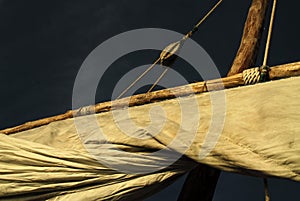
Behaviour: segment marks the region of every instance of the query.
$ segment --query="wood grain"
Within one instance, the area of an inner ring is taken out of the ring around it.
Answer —
[[[242,37],[239,48],[236,55],[231,68],[228,74],[228,76],[234,75],[241,72],[246,69],[254,65],[257,57],[257,54],[260,43],[265,15],[268,5],[268,0],[253,0],[250,8],[248,14],[245,24]]]

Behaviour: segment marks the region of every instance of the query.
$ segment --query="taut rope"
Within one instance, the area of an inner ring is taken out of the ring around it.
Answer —
[[[268,33],[265,50],[263,62],[263,64],[261,67],[253,68],[248,69],[243,71],[243,78],[245,85],[258,83],[259,82],[263,82],[267,80],[268,78],[269,67],[268,67],[267,63],[269,52],[271,38],[273,27],[274,20],[275,16],[276,5],[277,1],[275,0],[273,0],[273,4],[270,21],[269,26]]]
[[[120,98],[133,86],[143,77],[160,61],[160,58],[158,58],[153,64],[146,69],[146,71],[145,71],[134,81],[124,90],[123,91],[116,99],[119,99]]]
[[[175,53],[178,53],[180,49],[186,40],[192,36],[198,29],[199,27],[209,16],[219,5],[222,1],[223,0],[219,0],[214,6],[198,23],[194,26],[192,30],[187,33],[181,40],[175,43],[173,43],[166,47],[162,52],[160,56],[161,62],[162,65],[166,60],[171,59],[170,64],[166,66],[168,67],[171,66],[175,61],[177,57],[175,56],[174,58]],[[148,91],[147,93],[151,92],[152,90],[159,82],[167,72],[168,70],[168,68],[166,68],[156,81],[154,83]],[[173,60],[172,58],[173,56]]]
[[[268,33],[266,44],[264,58],[263,62],[263,66],[267,65],[267,62],[269,50],[271,37],[273,28],[273,24],[275,16],[276,5],[277,1],[275,0],[273,0],[273,4],[271,16],[270,21]]]
[[[261,81],[265,81],[267,79],[269,68],[267,65],[267,63],[269,51],[270,44],[273,27],[274,20],[275,16],[276,6],[277,0],[273,0],[273,3],[271,15],[270,22],[269,26],[267,39],[266,44],[264,57],[263,64],[261,68],[260,82]],[[264,185],[265,197],[265,201],[270,201],[270,197],[268,185],[268,181],[267,178],[264,178]]]
[[[124,90],[116,99],[119,99],[143,77],[144,77],[159,61],[161,65],[167,66],[167,67],[172,65],[176,59],[177,58],[176,53],[178,53],[180,49],[186,40],[192,36],[198,29],[199,27],[209,16],[219,5],[222,1],[223,0],[219,0],[209,12],[194,26],[192,30],[187,33],[180,41],[173,43],[167,46],[161,53],[158,59],[149,67]],[[154,88],[167,72],[169,68],[166,68],[163,72],[150,88],[147,93],[151,92],[153,88]]]

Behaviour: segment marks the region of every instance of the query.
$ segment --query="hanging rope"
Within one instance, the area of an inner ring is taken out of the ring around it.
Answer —
[[[265,177],[264,180],[264,185],[265,197],[265,201],[270,201],[270,198],[268,185],[268,181]]]
[[[269,67],[268,67],[267,63],[270,45],[271,38],[273,27],[274,20],[275,16],[276,5],[277,1],[273,0],[273,4],[272,9],[269,26],[268,33],[265,50],[263,62],[263,65],[260,67],[248,69],[243,71],[243,77],[244,83],[245,85],[258,83],[259,82],[263,82],[267,80],[268,78]],[[264,184],[265,200],[266,201],[270,201],[270,197],[268,183],[267,177],[263,179]]]
[[[174,63],[178,56],[177,55],[179,52],[185,41],[189,38],[197,31],[199,27],[210,15],[220,4],[222,1],[223,0],[219,0],[209,12],[194,26],[192,30],[187,33],[181,40],[174,43],[172,43],[165,48],[160,55],[160,61],[161,65],[163,65],[167,67],[169,67]],[[156,86],[166,73],[167,71],[167,69],[166,68],[163,72],[150,88],[147,93],[151,92],[154,87]]]
[[[269,67],[267,65],[268,56],[271,38],[273,27],[274,20],[275,16],[276,5],[277,1],[273,0],[273,4],[270,21],[269,26],[268,33],[265,50],[263,62],[263,65],[260,67],[248,69],[243,71],[243,77],[244,83],[245,85],[258,83],[259,82],[263,82],[267,80],[268,78]],[[270,197],[268,183],[267,177],[263,179],[264,184],[265,200],[266,201],[270,201]]]
[[[268,68],[267,63],[268,57],[270,44],[272,33],[274,20],[275,16],[276,6],[277,0],[273,0],[273,4],[270,21],[268,32],[268,34],[266,44],[264,57],[263,64],[261,67],[261,70],[260,81],[265,81],[267,78],[269,70],[269,66]],[[264,185],[265,197],[265,201],[270,201],[270,197],[268,185],[268,181],[267,178],[264,178]]]
[[[170,66],[175,62],[178,53],[181,48],[186,40],[192,36],[198,29],[199,27],[208,17],[219,5],[222,1],[223,0],[219,0],[219,1],[193,28],[193,29],[184,36],[181,40],[174,43],[172,43],[165,48],[161,53],[158,59],[149,67],[124,90],[116,99],[120,98],[127,93],[129,89],[130,89],[142,78],[143,78],[159,61],[161,65],[169,67]],[[167,73],[168,69],[165,69],[163,72],[150,88],[147,93],[151,92],[154,87],[156,86],[166,73]]]

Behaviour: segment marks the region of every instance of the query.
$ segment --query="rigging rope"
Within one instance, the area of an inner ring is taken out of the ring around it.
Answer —
[[[268,57],[270,45],[271,38],[273,27],[274,20],[275,16],[276,5],[277,1],[273,0],[273,4],[271,14],[268,32],[263,62],[263,65],[260,67],[248,69],[243,71],[243,77],[244,83],[245,85],[258,83],[259,82],[263,82],[267,80],[268,76],[269,68],[267,64]],[[266,201],[270,201],[270,197],[268,183],[267,177],[263,179],[264,184],[265,200]]]
[[[268,78],[269,67],[267,64],[268,57],[270,45],[271,38],[273,27],[274,20],[275,16],[276,5],[277,1],[275,0],[273,0],[273,4],[271,14],[268,32],[266,43],[265,51],[264,55],[263,64],[262,66],[258,68],[254,68],[248,69],[243,71],[243,77],[244,83],[245,85],[258,83],[259,82],[263,82],[267,80]]]
[[[152,91],[152,90],[158,83],[163,77],[167,72],[169,68],[166,68],[155,82],[150,88],[147,92],[148,93]]]
[[[171,60],[169,64],[170,65],[165,65],[168,67],[172,65],[175,61],[177,57],[178,56],[174,56],[175,54],[179,52],[180,49],[186,40],[192,36],[198,29],[199,27],[209,16],[219,5],[222,1],[223,0],[219,0],[209,12],[194,26],[192,30],[185,35],[180,41],[173,43],[166,47],[162,52],[160,56],[161,62],[161,64],[163,64],[169,59]],[[156,86],[166,73],[167,71],[167,69],[165,69],[158,79],[157,79],[147,92],[148,93],[152,91],[152,89]]]
[[[247,69],[242,72],[243,76],[244,84],[247,85],[255,84],[259,82],[260,78],[260,68],[258,67],[254,68]]]
[[[146,69],[146,71],[145,71],[134,81],[115,99],[118,99],[122,97],[130,88],[134,85],[143,77],[160,61],[160,58],[158,58],[151,66]]]
[[[267,39],[266,44],[264,57],[263,64],[261,67],[261,70],[260,81],[264,81],[267,79],[269,68],[267,65],[267,63],[269,51],[270,44],[273,27],[274,20],[275,16],[276,6],[277,0],[273,0],[273,4],[272,9],[269,26]],[[270,197],[268,185],[268,181],[267,178],[264,178],[264,185],[265,197],[265,201],[270,201]]]
[[[189,38],[197,31],[199,27],[209,16],[219,5],[222,1],[223,0],[219,0],[209,12],[195,25],[191,31],[186,34],[183,38],[184,40]]]
[[[176,55],[184,43],[184,41],[191,37],[198,29],[199,27],[209,16],[219,5],[223,0],[219,0],[209,12],[194,26],[192,30],[185,35],[180,41],[173,43],[167,46],[162,52],[157,60],[149,67],[124,90],[116,99],[120,98],[130,89],[142,78],[143,78],[159,61],[161,65],[165,65],[165,67],[168,62],[169,66],[173,64],[177,57]],[[158,83],[168,71],[168,68],[163,71],[163,72],[150,88],[147,93],[151,92],[151,91]]]
[[[268,55],[270,44],[271,37],[273,28],[273,24],[275,16],[276,5],[277,1],[275,0],[273,0],[273,4],[271,16],[270,21],[268,33],[266,45],[265,50],[264,58],[263,62],[263,66],[266,66],[267,64]]]
[[[268,181],[265,177],[264,180],[264,187],[265,197],[265,201],[270,201],[270,198],[268,185]]]

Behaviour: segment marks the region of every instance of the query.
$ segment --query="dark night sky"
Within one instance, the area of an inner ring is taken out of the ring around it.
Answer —
[[[168,29],[182,33],[189,31],[193,24],[217,1],[171,0],[89,0],[85,1],[73,0],[0,0],[0,88],[2,96],[0,100],[1,109],[0,124],[0,129],[20,124],[28,121],[63,113],[67,110],[71,109],[73,84],[77,73],[83,61],[92,50],[107,39],[117,34],[134,29],[151,27]],[[231,0],[224,0],[221,6],[201,27],[199,32],[192,38],[197,42],[208,52],[224,77],[230,67],[238,47],[247,11],[251,1]],[[270,52],[269,65],[287,63],[300,60],[300,43],[298,38],[300,34],[299,21],[299,1],[285,1],[281,0],[278,4]],[[223,173],[218,185],[214,201],[255,200],[263,200],[263,185],[261,179]],[[294,200],[300,197],[300,184],[284,180],[272,179],[270,185],[272,201],[289,200]],[[115,68],[129,69],[135,66],[149,63],[154,60],[155,53],[146,54],[142,53],[138,56],[130,56],[115,63]],[[97,102],[108,100],[111,95],[112,84],[120,75],[121,71],[109,70],[107,77],[101,84],[103,90],[97,94]],[[177,183],[148,200],[175,200],[183,181]],[[192,82],[198,79],[191,73],[186,73],[187,79]],[[263,56],[259,56],[257,65],[261,64]]]

